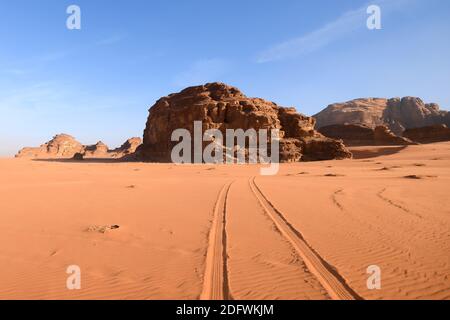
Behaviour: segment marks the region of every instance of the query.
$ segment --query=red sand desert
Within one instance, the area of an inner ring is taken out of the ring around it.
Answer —
[[[95,160],[82,162],[60,160],[48,161],[17,159],[0,159],[0,299],[300,299],[450,299],[450,142],[400,147],[353,147],[354,160],[282,164],[278,176],[259,176],[259,167],[248,165],[184,165],[119,162]],[[81,271],[81,290],[67,290],[67,267],[78,265]],[[369,290],[367,267],[375,265],[381,269],[381,290]]]

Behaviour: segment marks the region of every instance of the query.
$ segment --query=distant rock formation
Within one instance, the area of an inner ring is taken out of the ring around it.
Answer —
[[[150,108],[142,146],[138,149],[142,160],[160,162],[170,162],[172,148],[178,143],[170,141],[172,132],[177,129],[187,129],[193,136],[194,126],[194,121],[201,121],[203,125],[203,131],[210,129],[219,129],[225,137],[225,129],[256,129],[279,129],[281,137],[280,146],[280,162],[292,162],[302,160],[321,160],[350,158],[351,154],[340,141],[325,137],[314,130],[315,122],[313,118],[297,113],[294,108],[285,108],[259,98],[248,98],[236,88],[220,83],[210,83],[205,85],[187,88],[179,93],[169,95],[158,100],[155,105]]]
[[[123,143],[121,147],[118,148],[111,151],[113,153],[114,153],[116,158],[121,158],[135,153],[138,148],[142,143],[142,139],[138,137],[134,137],[129,139],[124,143]]]
[[[79,153],[83,153],[85,147],[71,136],[66,134],[60,134],[55,136],[48,142],[44,144],[39,147],[25,148],[21,149],[16,156],[18,158],[68,158],[72,158],[75,154]]]
[[[405,130],[403,136],[414,141],[421,143],[430,143],[446,141],[450,141],[450,129],[445,125],[435,125],[426,127],[410,129]]]
[[[374,128],[365,125],[353,124],[348,124],[346,125],[331,125],[320,128],[319,132],[328,137],[335,139],[342,139],[346,146],[382,145],[405,145],[416,144],[407,138],[397,136],[393,133],[385,126],[378,126]]]
[[[411,97],[383,99],[378,98],[358,99],[342,103],[333,104],[314,116],[317,121],[317,128],[338,124],[352,124],[365,125],[372,128],[382,125],[386,126],[397,135],[400,137],[405,129],[416,128],[444,124],[450,127],[450,113],[446,111],[442,111],[437,104],[432,103],[426,104],[419,98]]]
[[[95,144],[96,145],[85,146],[85,150],[83,154],[83,158],[109,158],[109,149],[107,145],[100,141]]]
[[[121,158],[133,154],[142,142],[141,138],[133,138],[129,139],[120,147],[110,151],[107,145],[100,141],[94,145],[83,145],[70,135],[64,134],[58,134],[53,139],[39,147],[31,148],[24,148],[20,150],[16,156],[16,158],[49,159],[72,159],[77,160],[101,158]]]

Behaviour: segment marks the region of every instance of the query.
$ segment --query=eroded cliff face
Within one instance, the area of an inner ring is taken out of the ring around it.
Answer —
[[[142,139],[138,137],[133,137],[124,142],[119,148],[113,150],[111,151],[117,155],[116,157],[121,157],[133,154],[142,143]]]
[[[320,128],[337,124],[342,125],[347,124],[364,125],[374,129],[375,127],[383,125],[387,127],[396,135],[401,136],[405,129],[444,124],[450,127],[450,116],[449,112],[440,110],[439,105],[432,103],[426,104],[420,98],[412,97],[384,99],[377,98],[358,99],[342,103],[333,104],[314,116],[317,121],[317,128]]]
[[[170,162],[172,149],[178,142],[171,142],[172,132],[177,129],[186,129],[194,136],[194,121],[202,121],[202,132],[211,129],[219,129],[226,138],[226,129],[243,130],[254,129],[258,131],[262,129],[280,129],[280,162],[290,162],[304,160],[321,160],[350,158],[351,154],[341,142],[333,139],[327,138],[314,130],[315,122],[313,118],[297,113],[294,108],[284,108],[274,103],[258,98],[248,98],[236,88],[220,83],[211,83],[205,85],[187,88],[179,93],[169,95],[160,99],[150,108],[142,145],[139,149],[140,158],[147,161]]]
[[[450,141],[450,129],[445,125],[435,125],[426,127],[410,129],[405,130],[404,137],[420,143],[431,143],[445,141]]]
[[[398,136],[392,132],[385,126],[378,126],[374,128],[365,125],[353,124],[347,124],[345,125],[332,125],[323,127],[319,129],[319,132],[328,137],[336,139],[342,139],[346,146],[382,145],[406,145],[415,144],[414,142],[406,138]]]

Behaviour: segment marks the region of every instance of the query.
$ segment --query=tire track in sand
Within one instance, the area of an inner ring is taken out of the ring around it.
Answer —
[[[286,219],[281,212],[277,210],[262,192],[255,182],[255,176],[249,180],[250,187],[258,201],[266,213],[271,219],[278,229],[291,244],[295,249],[303,260],[305,264],[310,271],[318,280],[328,293],[333,300],[354,300],[362,298],[347,285],[342,277],[324,260],[309,246],[302,236]]]
[[[213,220],[210,231],[206,258],[206,262],[203,285],[203,289],[200,298],[202,300],[231,300],[232,298],[229,290],[227,264],[227,254],[226,250],[227,244],[226,221],[227,198],[233,181],[224,185],[219,194],[214,207]]]
[[[337,196],[343,193],[343,191],[344,190],[340,189],[336,191],[331,195],[331,198],[333,202],[333,203],[339,210],[344,211],[344,208],[342,204],[337,200]]]
[[[411,211],[407,208],[399,204],[388,198],[384,195],[387,190],[387,188],[385,188],[383,189],[377,193],[377,197],[382,200],[389,205],[401,210],[402,211],[406,213],[417,217],[421,219],[423,219],[423,216],[419,214],[415,213]]]

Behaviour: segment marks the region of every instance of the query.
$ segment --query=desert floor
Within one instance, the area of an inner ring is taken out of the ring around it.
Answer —
[[[352,298],[375,299],[450,299],[450,143],[406,147],[355,147],[354,160],[283,164],[277,176],[260,176],[258,166],[167,165],[140,163],[44,161],[0,159],[0,299],[341,299]],[[81,290],[67,290],[67,267],[74,264],[81,268]],[[377,265],[381,271],[381,290],[369,290],[367,267]],[[101,229],[118,224],[118,230]]]

